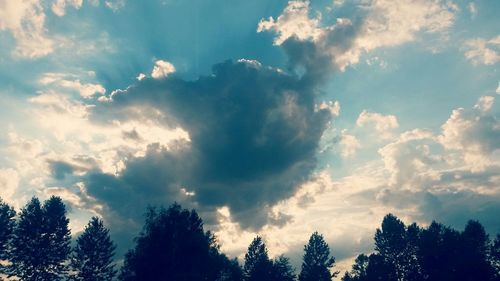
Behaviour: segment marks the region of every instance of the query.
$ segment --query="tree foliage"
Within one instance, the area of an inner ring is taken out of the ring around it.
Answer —
[[[330,250],[328,244],[324,240],[323,236],[316,232],[314,232],[311,236],[307,245],[304,246],[304,253],[302,266],[299,278],[300,281],[329,281],[339,273],[331,271],[335,263],[335,258],[330,256]]]
[[[12,207],[7,204],[0,198],[0,274],[8,274],[7,269],[3,264],[8,261],[9,257],[10,250],[10,246],[13,235],[13,231],[15,224],[14,218],[16,213]]]
[[[77,281],[111,281],[116,273],[113,259],[115,246],[111,240],[108,229],[104,226],[103,221],[96,217],[93,217],[85,228],[84,232],[79,236],[71,258],[71,263],[70,265],[73,272],[72,280]]]
[[[126,254],[124,264],[119,278],[124,281],[173,280],[217,280],[225,272],[220,261],[221,257],[214,236],[209,232],[204,232],[202,220],[194,210],[190,211],[181,208],[177,203],[167,209],[161,208],[157,209],[151,208],[146,215],[146,220],[143,230],[136,239],[136,246]]]
[[[70,231],[68,227],[69,220],[66,217],[66,208],[60,197],[51,197],[41,206],[40,202],[37,198],[33,198],[21,211],[18,223],[15,229],[11,257],[11,274],[16,276],[23,281],[52,281],[63,280],[67,273],[67,262],[68,256],[71,250],[70,243]]]

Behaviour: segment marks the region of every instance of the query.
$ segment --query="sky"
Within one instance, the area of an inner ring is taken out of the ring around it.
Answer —
[[[73,234],[78,234],[93,215],[104,218],[122,255],[140,229],[147,206],[167,206],[176,201],[186,208],[195,208],[204,219],[206,228],[215,232],[222,250],[232,257],[241,257],[255,235],[263,235],[272,256],[286,254],[298,265],[304,245],[312,232],[319,231],[326,238],[341,269],[346,267],[358,253],[373,251],[373,234],[385,214],[393,213],[407,223],[429,224],[433,219],[461,230],[469,219],[478,219],[490,234],[500,233],[500,107],[497,100],[500,94],[500,1],[382,0],[254,1],[190,0],[0,0],[0,197],[19,210],[33,195],[45,199],[55,194],[66,201]]]

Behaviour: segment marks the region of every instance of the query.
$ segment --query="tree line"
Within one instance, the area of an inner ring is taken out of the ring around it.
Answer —
[[[135,247],[127,252],[118,270],[114,253],[116,247],[101,219],[93,217],[72,245],[66,208],[61,198],[53,196],[42,203],[35,196],[17,214],[12,207],[0,199],[0,279],[7,278],[24,281],[57,281],[61,280],[82,281],[196,281],[201,280],[216,281],[329,281],[340,275],[335,268],[335,260],[323,236],[315,231],[305,246],[300,273],[296,273],[288,258],[282,255],[271,259],[263,238],[258,236],[250,243],[242,265],[235,259],[231,259],[222,253],[214,235],[204,229],[202,220],[194,210],[184,209],[176,203],[167,208],[148,208],[143,229],[135,239]],[[500,234],[492,242],[478,221],[469,221],[462,232],[435,222],[424,228],[414,223],[408,226],[392,214],[388,214],[374,235],[375,249],[370,255],[362,254],[357,257],[351,269],[341,277],[341,281],[444,281],[449,280],[500,281]]]

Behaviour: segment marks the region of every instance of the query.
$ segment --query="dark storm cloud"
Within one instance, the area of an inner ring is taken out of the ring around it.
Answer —
[[[169,127],[179,126],[189,132],[190,142],[180,142],[167,150],[157,145],[151,145],[145,156],[130,159],[126,163],[126,169],[116,176],[93,171],[87,178],[86,183],[89,194],[103,202],[120,218],[137,218],[148,204],[169,204],[175,200],[197,208],[209,219],[217,207],[228,206],[234,219],[243,227],[256,229],[268,223],[282,225],[291,218],[287,214],[269,215],[269,208],[281,200],[293,195],[298,185],[307,179],[316,166],[316,152],[320,138],[331,118],[330,112],[326,109],[318,110],[315,104],[319,83],[328,72],[316,72],[309,63],[304,65],[304,73],[297,75],[264,66],[252,61],[226,62],[214,66],[213,74],[190,82],[175,76],[160,80],[146,79],[127,89],[114,94],[111,101],[99,104],[94,109],[92,117],[95,122],[125,121],[131,119],[154,118]],[[289,42],[299,48],[300,42]]]

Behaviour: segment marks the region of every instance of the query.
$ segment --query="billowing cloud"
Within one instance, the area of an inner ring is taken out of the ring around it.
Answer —
[[[57,15],[58,16],[64,16],[66,11],[65,10],[67,6],[70,6],[76,9],[80,9],[83,3],[83,0],[55,0],[51,7],[53,13]]]
[[[27,0],[25,1],[11,0],[0,1],[0,31],[7,31],[11,32],[17,44],[13,52],[14,55],[25,58],[37,58],[45,56],[54,50],[54,41],[47,37],[45,30],[45,15],[43,7],[39,0]]]
[[[479,64],[492,65],[500,62],[500,35],[489,39],[477,38],[468,40],[464,43],[464,47],[466,50],[464,54],[466,58],[474,64]]]
[[[399,126],[396,116],[392,115],[385,115],[378,113],[374,112],[370,112],[363,110],[358,117],[356,121],[356,127],[373,127],[374,131],[383,139],[391,138],[393,130],[398,128]]]
[[[71,90],[78,92],[81,96],[85,98],[89,98],[97,94],[101,95],[105,94],[106,90],[103,86],[97,83],[82,83],[78,78],[71,75],[60,73],[45,73],[39,81],[43,85],[55,86]],[[54,89],[54,87],[51,88]]]
[[[268,223],[282,221],[269,213],[270,208],[279,201],[294,194],[296,187],[308,177],[315,167],[315,153],[322,134],[332,116],[330,107],[319,108],[315,105],[316,85],[304,76],[300,77],[250,61],[242,60],[236,62],[228,61],[214,66],[213,74],[190,82],[174,76],[161,80],[145,79],[125,90],[112,93],[110,100],[97,105],[93,110],[94,122],[126,122],[156,112],[164,126],[180,126],[189,133],[189,140],[169,149],[164,149],[152,144],[143,157],[132,158],[125,163],[126,169],[116,176],[97,172],[89,175],[87,183],[89,194],[106,203],[117,213],[126,217],[132,213],[140,213],[147,203],[163,203],[175,200],[192,202],[201,210],[211,211],[226,205],[231,211],[232,217],[244,227],[258,228]]]
[[[472,110],[466,110],[462,108],[454,110],[449,118],[442,127],[442,133],[439,137],[439,141],[447,150],[457,152],[458,159],[453,158],[449,161],[462,161],[471,166],[472,170],[481,170],[490,164],[490,158],[493,153],[500,148],[500,144],[498,141],[500,138],[500,121],[497,116],[491,113],[491,110],[495,99],[491,96],[482,96]]]
[[[385,0],[355,1],[351,4],[358,10],[361,17],[356,19],[338,18],[333,25],[321,26],[321,15],[318,11],[314,16],[310,16],[309,1],[289,1],[283,13],[277,19],[271,18],[261,21],[258,26],[258,32],[269,30],[277,34],[274,42],[278,45],[285,43],[288,38],[296,38],[301,41],[309,41],[314,43],[319,50],[329,55],[332,62],[338,69],[343,70],[348,66],[359,62],[361,55],[379,48],[396,46],[416,40],[418,34],[424,32],[430,34],[445,34],[455,21],[455,13],[459,8],[447,1],[429,0],[420,0],[416,1],[408,0],[394,2]]]
[[[175,72],[175,67],[170,62],[162,60],[157,60],[155,63],[154,67],[151,74],[151,77],[155,79],[160,79],[166,77],[170,74]],[[138,78],[138,80],[142,80],[140,79]]]
[[[349,158],[355,155],[356,151],[361,147],[361,145],[358,139],[353,135],[348,134],[345,129],[343,130],[341,135],[340,142],[339,141],[341,148],[341,157],[344,158]]]

